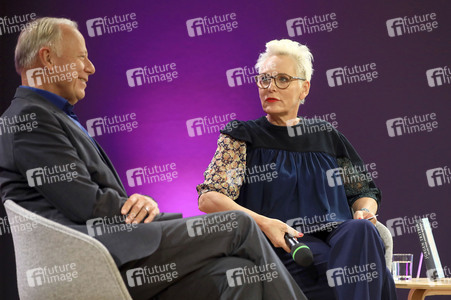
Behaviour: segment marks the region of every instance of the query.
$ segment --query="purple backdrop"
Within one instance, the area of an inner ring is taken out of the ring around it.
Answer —
[[[384,193],[379,218],[394,234],[394,252],[413,252],[416,268],[420,251],[417,234],[411,231],[412,221],[419,216],[430,214],[443,266],[451,266],[448,224],[451,185],[450,158],[450,86],[451,82],[449,33],[451,29],[449,1],[379,3],[365,4],[355,0],[332,3],[325,1],[229,1],[225,2],[203,1],[113,1],[94,3],[48,1],[23,5],[16,2],[0,4],[4,24],[0,24],[1,66],[1,94],[0,113],[6,109],[21,79],[14,72],[13,51],[21,22],[27,15],[68,17],[78,22],[80,30],[85,37],[90,57],[96,68],[96,73],[90,77],[85,98],[76,105],[76,112],[82,122],[108,153],[130,194],[135,192],[151,195],[159,202],[162,211],[182,212],[185,217],[199,214],[195,186],[203,181],[203,174],[216,148],[217,130],[232,118],[243,120],[254,119],[262,115],[257,90],[252,78],[257,57],[269,40],[288,38],[307,44],[314,56],[314,71],[310,93],[300,111],[301,116],[333,116],[339,130],[344,133],[367,163],[375,163],[376,183]],[[14,298],[13,256],[10,235],[0,235],[3,270],[1,288]],[[405,298],[405,290],[398,293]]]

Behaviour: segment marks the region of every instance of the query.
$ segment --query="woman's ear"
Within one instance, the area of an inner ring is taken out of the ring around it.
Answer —
[[[310,83],[309,81],[305,81],[302,83],[300,96],[299,98],[301,101],[305,99],[309,93],[310,87]]]

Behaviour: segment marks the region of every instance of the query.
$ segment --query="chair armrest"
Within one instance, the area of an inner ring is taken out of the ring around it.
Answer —
[[[393,244],[393,238],[388,228],[384,225],[378,221],[376,224],[376,228],[378,231],[385,246],[385,254],[386,264],[391,272],[392,266]]]

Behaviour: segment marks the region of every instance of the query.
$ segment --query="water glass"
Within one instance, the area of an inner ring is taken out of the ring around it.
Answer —
[[[412,278],[413,256],[413,254],[393,254],[392,271],[392,273],[394,280],[411,280]]]

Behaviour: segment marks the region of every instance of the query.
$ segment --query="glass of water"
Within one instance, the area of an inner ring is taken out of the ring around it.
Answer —
[[[411,280],[412,278],[413,256],[413,254],[393,254],[392,271],[392,273],[394,280]]]

